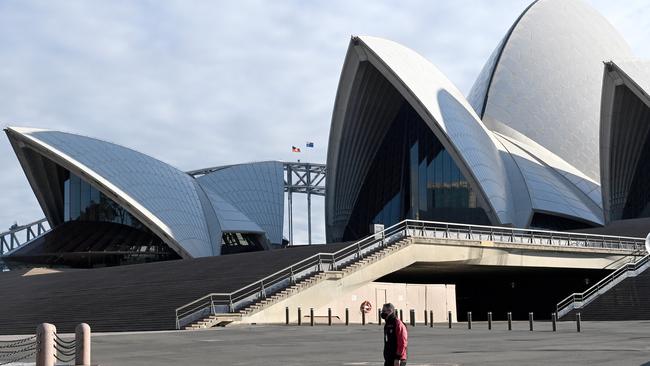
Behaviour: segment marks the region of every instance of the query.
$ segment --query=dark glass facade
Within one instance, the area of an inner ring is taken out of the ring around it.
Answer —
[[[85,181],[70,172],[68,177],[64,182],[64,222],[77,220],[82,221],[90,221],[111,222],[129,226],[139,229],[145,229],[144,225],[134,217],[124,208],[109,198]]]
[[[260,235],[247,233],[229,233],[222,233],[222,239],[221,254],[230,254],[248,252],[264,250],[260,242]]]
[[[481,205],[476,192],[470,185],[450,155],[426,124],[408,102],[403,101],[401,108],[384,138],[367,174],[344,234],[343,240],[354,240],[369,234],[371,224],[382,224],[388,227],[406,218],[414,219],[490,225],[490,221]]]
[[[533,229],[554,230],[558,231],[573,230],[583,229],[593,227],[593,225],[563,217],[559,217],[554,215],[536,212],[533,217],[529,226]]]
[[[611,220],[631,219],[635,218],[650,217],[650,109],[625,85],[616,87],[614,103],[615,108],[614,118],[612,122],[612,146],[617,147],[611,149],[611,168],[610,187],[611,191],[609,216]],[[634,147],[642,146],[639,150],[634,151]]]

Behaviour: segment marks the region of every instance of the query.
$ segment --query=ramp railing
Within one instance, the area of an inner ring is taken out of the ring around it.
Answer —
[[[44,218],[28,224],[12,227],[7,231],[0,234],[0,256],[4,255],[24,245],[48,232],[50,229],[47,219]]]
[[[290,286],[303,279],[328,270],[337,270],[373,254],[375,250],[393,245],[401,239],[406,237],[438,239],[446,239],[475,241],[488,240],[498,242],[531,245],[585,248],[602,248],[629,253],[644,247],[644,239],[627,237],[522,229],[414,220],[405,220],[332,253],[321,252],[230,293],[211,293],[176,309],[176,325],[177,329],[212,314],[236,312],[276,291]]]
[[[650,253],[633,263],[628,263],[622,266],[582,293],[574,293],[558,303],[556,309],[558,318],[565,316],[571,311],[585,306],[613,287],[627,278],[635,276],[647,269],[650,265]]]

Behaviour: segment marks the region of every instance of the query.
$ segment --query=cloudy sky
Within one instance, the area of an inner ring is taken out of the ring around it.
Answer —
[[[418,51],[437,66],[466,94],[488,56],[529,0],[396,1],[294,1],[82,0],[0,0],[0,124],[39,127],[98,137],[149,154],[184,170],[230,163],[274,159],[325,162],[329,124],[340,71],[350,35],[373,35],[392,39]],[[0,232],[16,221],[23,223],[44,217],[5,136],[0,138]],[[639,57],[650,58],[650,0],[617,2],[606,0],[589,0],[622,34]],[[296,242],[306,242],[305,205],[300,196],[295,207]],[[314,200],[314,242],[324,242],[323,199]],[[303,146],[306,141],[314,141],[317,147],[299,155],[290,153],[291,145]]]

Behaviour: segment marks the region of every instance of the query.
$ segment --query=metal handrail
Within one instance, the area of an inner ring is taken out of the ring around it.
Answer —
[[[238,310],[240,301],[245,305],[266,297],[267,289],[277,286],[287,287],[299,278],[323,271],[324,265],[328,265],[328,270],[337,270],[342,265],[346,265],[363,258],[365,250],[380,242],[383,247],[407,236],[429,238],[432,234],[434,238],[451,238],[459,240],[490,240],[500,242],[526,244],[594,248],[605,248],[615,250],[636,250],[644,246],[644,239],[639,238],[550,231],[546,230],[522,229],[415,220],[403,220],[403,221],[351,244],[333,253],[317,253],[294,264],[230,293],[211,293],[176,309],[177,329],[181,319],[208,308],[211,313],[216,313],[216,306],[222,306],[227,313]]]
[[[347,246],[332,253],[317,253],[290,266],[280,270],[258,281],[252,283],[230,293],[211,293],[180,307],[176,309],[176,321],[177,329],[180,328],[180,320],[208,308],[210,313],[216,313],[216,307],[225,305],[227,312],[233,312],[237,310],[237,303],[252,296],[259,298],[266,298],[265,287],[269,288],[283,281],[289,284],[297,282],[298,277],[306,277],[322,271],[325,265],[330,270],[337,270],[341,266],[362,258],[362,251],[373,245],[383,241],[387,238],[398,239],[405,235],[397,235],[406,228],[406,220]],[[311,271],[307,271],[311,268],[315,269]]]
[[[599,294],[601,290],[609,286],[618,280],[625,274],[625,278],[628,278],[628,273],[637,271],[639,269],[650,262],[650,253],[633,263],[628,263],[620,267],[585,291],[580,293],[573,293],[561,301],[556,306],[556,310],[559,318],[564,315],[576,307],[576,303],[582,303],[583,306],[594,300],[595,296]]]
[[[17,226],[7,231],[0,234],[0,256],[5,255],[21,247],[51,230],[48,223],[47,219],[43,218],[28,224]],[[19,234],[24,231],[24,236]],[[33,231],[35,227],[36,232]]]

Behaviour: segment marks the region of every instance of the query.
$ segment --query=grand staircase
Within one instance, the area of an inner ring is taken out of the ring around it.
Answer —
[[[650,320],[650,253],[635,262],[625,264],[584,292],[572,294],[557,305],[558,319],[574,320],[577,313],[581,313],[581,318],[585,320]]]
[[[403,238],[387,246],[377,248],[366,252],[364,256],[345,262],[336,270],[325,270],[316,272],[305,276],[286,287],[277,290],[260,299],[249,304],[235,313],[221,313],[211,314],[189,324],[183,329],[192,330],[208,328],[216,326],[225,326],[235,321],[237,321],[261,311],[268,307],[286,299],[323,281],[330,280],[338,280],[386,257],[410,244],[413,241],[409,238]]]

